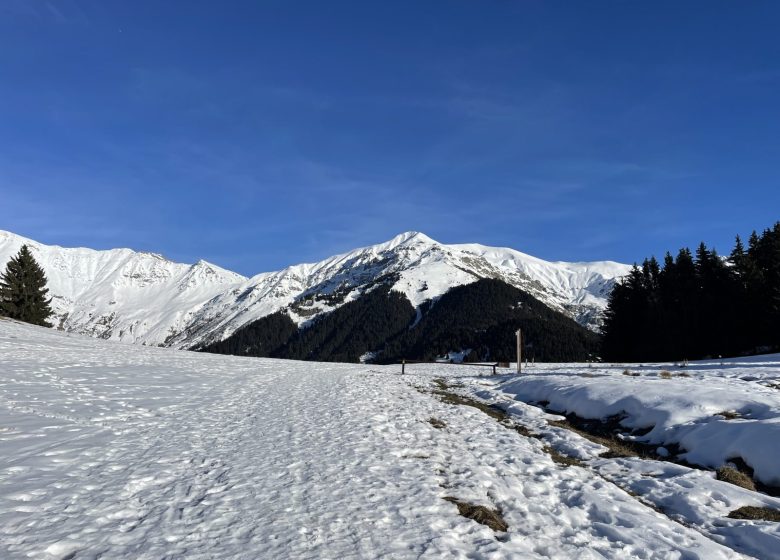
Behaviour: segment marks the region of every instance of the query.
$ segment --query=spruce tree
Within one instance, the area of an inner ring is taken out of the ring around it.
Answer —
[[[28,247],[24,244],[17,255],[8,262],[5,272],[0,275],[0,313],[10,318],[42,326],[51,326],[47,320],[52,314],[50,306],[51,299],[46,297],[48,292],[46,285],[47,280],[43,270],[33,257]]]
[[[654,259],[645,259],[641,271],[636,267],[613,287],[604,316],[602,356],[611,361],[640,361],[711,357],[719,355],[736,355],[780,350],[780,222],[760,233],[752,232],[746,248],[739,236],[728,259],[724,259],[702,242],[693,257],[689,249],[682,249],[675,259],[667,252],[660,270]]]

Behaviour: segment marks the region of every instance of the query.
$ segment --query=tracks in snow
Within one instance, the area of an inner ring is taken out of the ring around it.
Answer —
[[[494,404],[478,401],[461,393],[453,393],[442,379],[429,379],[432,394],[452,406],[449,414],[438,413],[437,418],[445,419],[452,430],[464,435],[471,462],[461,453],[440,457],[439,468],[443,476],[441,484],[445,491],[471,502],[499,509],[510,526],[508,535],[496,534],[498,540],[508,542],[525,537],[532,546],[523,552],[529,557],[566,558],[582,552],[583,542],[587,542],[587,548],[605,557],[668,558],[743,558],[740,553],[721,546],[709,536],[666,516],[650,503],[626,492],[600,473],[584,464],[578,469],[554,464],[560,461],[538,434],[514,420]],[[460,467],[465,463],[478,463],[479,469]],[[477,431],[483,432],[480,438],[473,437]],[[636,539],[636,533],[643,533],[643,539]]]
[[[392,368],[247,359],[122,346],[13,325],[0,325],[17,337],[8,337],[0,328],[0,390],[0,453],[13,461],[0,464],[0,556],[4,558],[78,559],[241,558],[527,558],[736,558],[740,556],[663,517],[584,469],[559,467],[545,453],[541,442],[508,430],[476,409],[448,405],[415,390],[410,384],[428,384],[433,376],[398,376]],[[461,516],[445,496],[502,510],[509,528],[499,541],[491,529]],[[442,419],[443,429],[429,424],[430,417]]]

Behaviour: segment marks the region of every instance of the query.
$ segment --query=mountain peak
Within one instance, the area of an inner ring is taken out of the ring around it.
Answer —
[[[403,245],[414,244],[436,244],[437,242],[423,233],[416,231],[407,231],[396,236],[384,244],[390,249]]]
[[[36,258],[47,274],[59,328],[106,338],[186,348],[224,338],[249,322],[286,309],[295,322],[303,323],[359,297],[380,282],[392,282],[392,289],[404,295],[414,307],[438,298],[454,287],[470,284],[482,278],[494,278],[527,292],[552,308],[565,313],[588,326],[596,326],[600,311],[606,304],[606,295],[616,278],[628,272],[629,266],[612,263],[551,263],[510,249],[473,245],[444,245],[418,231],[406,231],[383,243],[357,249],[313,263],[290,266],[282,271],[259,274],[249,279],[202,260],[190,266],[165,260],[160,255],[121,249],[104,251],[43,245],[0,230],[0,267],[27,241],[36,250]]]

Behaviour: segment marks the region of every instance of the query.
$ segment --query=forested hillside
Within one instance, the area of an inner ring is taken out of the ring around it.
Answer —
[[[527,293],[498,280],[484,279],[474,283],[454,288],[438,299],[427,302],[417,312],[403,295],[390,289],[389,284],[384,285],[326,315],[317,318],[299,330],[291,319],[282,311],[253,322],[226,339],[203,348],[206,352],[312,360],[356,362],[361,358],[379,362],[390,362],[405,359],[431,360],[451,352],[470,350],[465,359],[469,361],[495,360],[511,361],[516,355],[515,330],[523,328],[526,356],[541,361],[583,361],[595,357],[599,337],[564,315],[551,309]]]
[[[516,330],[521,327],[524,336],[525,356],[541,361],[584,361],[594,358],[598,347],[598,336],[562,314],[551,309],[532,296],[499,280],[485,279],[472,284],[452,289],[433,304],[426,305],[419,323],[388,342],[381,357],[385,360],[396,360],[406,358],[429,360],[452,351],[472,349],[466,357],[467,361],[513,361],[516,355]]]

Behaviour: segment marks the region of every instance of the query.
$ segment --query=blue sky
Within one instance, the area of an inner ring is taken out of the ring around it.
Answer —
[[[405,230],[420,230],[441,241],[508,246],[551,260],[636,260],[703,240],[727,253],[735,235],[770,226],[780,214],[780,2],[482,1],[377,2],[201,1],[1,0],[0,5],[0,227],[51,244],[100,248],[126,246],[190,263],[202,258],[248,275],[386,240]]]

